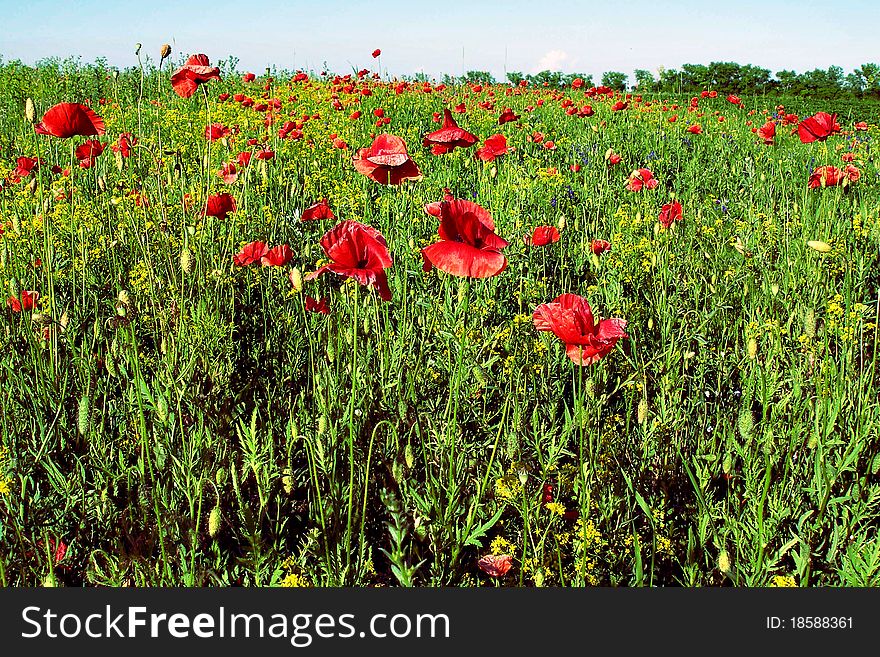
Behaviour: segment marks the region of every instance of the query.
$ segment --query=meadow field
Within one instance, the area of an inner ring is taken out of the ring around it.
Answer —
[[[342,73],[248,74],[177,54],[150,70],[0,64],[0,584],[7,586],[880,586],[880,477],[877,345],[880,224],[879,104],[702,93],[682,95],[628,93],[574,83],[561,87],[394,80],[374,56],[372,68]]]

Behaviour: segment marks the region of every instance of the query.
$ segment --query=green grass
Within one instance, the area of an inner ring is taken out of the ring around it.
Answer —
[[[173,95],[169,68],[144,76],[86,67],[67,71],[5,64],[0,70],[0,177],[22,154],[46,159],[33,184],[6,185],[0,192],[0,276],[6,295],[39,290],[39,314],[2,311],[0,339],[0,583],[87,585],[502,585],[871,586],[880,584],[877,343],[880,210],[875,144],[878,127],[806,146],[780,126],[775,147],[760,145],[745,122],[761,125],[780,99],[746,98],[740,111],[720,98],[700,101],[704,117],[661,111],[662,99],[621,112],[569,90],[564,95],[597,110],[591,118],[570,117],[549,89],[472,94],[466,86],[428,93],[371,82],[368,98],[339,91],[345,110],[333,111],[328,81],[243,83],[232,74],[187,101]],[[338,217],[376,226],[389,242],[392,302],[328,274],[293,291],[285,268],[234,267],[232,257],[245,242],[290,243],[303,276],[324,258],[318,240],[336,221],[300,223],[297,212],[325,196]],[[419,249],[436,240],[437,221],[422,206],[442,199],[444,187],[487,208],[507,241],[508,270],[493,279],[469,281],[423,270]],[[37,136],[23,114],[27,96],[35,101],[38,117],[57,101],[90,102],[107,123],[106,143],[128,130],[140,140],[131,158],[117,161],[109,147],[90,170],[72,166],[68,180],[49,173],[49,165],[71,166],[71,141]],[[534,308],[568,291],[586,296],[598,316],[626,318],[628,335],[606,359],[581,369],[567,359],[561,342],[531,325]],[[468,106],[459,123],[482,139],[502,131],[516,151],[484,166],[469,149],[432,157],[420,139],[438,126],[430,118],[451,98]],[[382,130],[404,138],[425,179],[386,189],[355,172],[349,158]],[[844,188],[808,189],[811,168],[839,162],[851,147],[862,179]],[[252,136],[273,148],[275,160],[253,163],[228,187],[215,174]],[[229,190],[239,209],[224,222],[184,208],[184,197]],[[267,129],[264,114],[216,100],[221,92],[280,98],[284,113]],[[491,552],[513,554],[515,567],[495,581],[478,570],[477,559]],[[535,226],[565,222],[560,243],[537,249],[522,242]],[[656,230],[657,212],[674,195],[684,206],[684,220],[668,231]],[[627,173],[644,165],[661,181],[656,191],[626,192]],[[241,128],[233,143],[205,143],[204,126],[214,121]],[[279,141],[276,128],[305,114],[321,116],[305,122],[302,141]],[[331,316],[305,313],[306,296],[329,296]],[[877,114],[869,105],[840,119],[844,132]],[[594,237],[611,241],[612,251],[594,259],[588,246]],[[519,124],[496,125],[504,105],[523,115]],[[827,108],[799,100],[784,103],[802,114]],[[528,140],[536,130],[558,145],[552,152]],[[393,122],[379,130],[371,110],[382,106]],[[51,546],[61,539],[69,550],[56,565]],[[610,147],[624,159],[612,169],[603,158]],[[332,148],[331,132],[350,144],[347,152]],[[703,135],[685,133],[685,120],[700,122]],[[809,248],[808,239],[829,243],[826,254]]]

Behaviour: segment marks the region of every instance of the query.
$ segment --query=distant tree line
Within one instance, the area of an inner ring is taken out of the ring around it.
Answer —
[[[633,75],[635,83],[629,86],[630,76],[623,72],[609,71],[602,74],[599,84],[620,91],[689,93],[711,88],[722,93],[754,95],[767,94],[779,94],[825,98],[834,98],[848,96],[880,98],[880,65],[867,62],[847,75],[839,65],[798,73],[792,70],[781,70],[772,75],[770,70],[749,64],[743,65],[733,62],[713,62],[709,64],[684,64],[678,69],[660,68],[656,74],[644,69],[636,69]],[[533,86],[569,87],[574,80],[580,78],[586,87],[596,86],[592,75],[545,70],[535,74],[525,74],[517,71],[506,73],[507,81],[516,86],[524,81]],[[463,77],[444,76],[444,83],[468,82],[489,84],[497,82],[489,71],[466,71]]]

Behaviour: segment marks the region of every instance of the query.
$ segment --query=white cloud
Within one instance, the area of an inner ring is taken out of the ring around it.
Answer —
[[[542,56],[535,67],[533,67],[533,74],[545,70],[556,71],[560,71],[564,69],[571,69],[576,62],[564,51],[559,49],[555,49],[549,51]]]

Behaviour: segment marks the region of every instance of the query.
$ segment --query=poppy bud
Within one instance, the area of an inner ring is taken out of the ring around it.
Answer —
[[[157,417],[161,423],[165,423],[168,418],[168,406],[167,402],[163,396],[159,396],[157,400],[156,407],[156,413]],[[163,341],[164,343],[164,336]]]
[[[491,178],[495,178],[497,175],[497,167],[493,166],[490,170],[490,176]]]
[[[751,440],[753,427],[754,427],[754,421],[750,409],[744,407],[739,414],[738,425],[739,432],[742,439],[747,442]]]
[[[718,569],[722,572],[726,574],[730,572],[732,565],[731,560],[729,554],[726,550],[721,550],[718,557],[717,564]]]
[[[182,272],[186,274],[191,274],[193,270],[194,266],[194,261],[193,254],[188,248],[184,247],[181,252],[180,257],[180,264]]]
[[[326,432],[327,428],[327,419],[326,415],[322,415],[319,417],[317,431],[318,436],[322,436]]]
[[[646,398],[642,398],[639,403],[637,409],[637,421],[639,425],[643,424],[647,420],[648,414],[648,403]]]
[[[369,335],[370,331],[370,320],[368,315],[365,315],[363,319],[363,332],[365,335]]]
[[[294,267],[291,271],[289,275],[289,279],[294,290],[301,292],[303,288],[303,282],[301,273],[298,268]]]
[[[66,329],[69,323],[69,317],[66,309],[62,314],[60,318],[59,322],[62,332]]]
[[[226,482],[227,477],[227,473],[225,469],[221,467],[216,471],[215,476],[215,481],[217,485],[222,487]]]
[[[36,117],[34,103],[32,98],[28,97],[25,102],[25,115],[26,119],[29,123],[33,123]]]
[[[142,44],[140,43],[136,43],[135,46],[135,55],[138,56],[140,51],[142,47]]]
[[[78,404],[77,425],[78,431],[81,436],[86,436],[88,431],[90,408],[90,403],[88,395],[83,395],[80,399]]]
[[[294,486],[294,480],[290,468],[285,468],[283,472],[282,479],[282,483],[285,494],[289,495],[292,493]]]
[[[653,330],[654,324],[653,318],[649,318],[647,324],[649,330]]]
[[[219,505],[213,508],[210,513],[208,519],[208,533],[211,538],[215,538],[219,532],[221,523],[221,511]]]
[[[414,454],[413,449],[411,443],[407,443],[404,452],[404,459],[408,469],[412,469],[414,464]]]
[[[170,56],[171,52],[171,48],[169,44],[166,43],[161,46],[160,52],[161,60],[163,60]]]
[[[114,151],[114,163],[118,171],[122,171],[124,166],[124,157],[122,154],[121,150],[116,150],[118,151]]]
[[[566,223],[567,221],[565,216],[564,215],[560,215],[557,222],[557,228],[561,231],[565,229]]]
[[[129,292],[125,289],[121,289],[118,294],[117,298],[119,303],[128,306],[130,303],[130,296]]]
[[[749,339],[747,346],[747,351],[749,359],[754,360],[757,354],[758,346],[756,339],[754,337]]]
[[[106,191],[106,181],[104,177],[105,176],[99,176],[97,180],[97,184],[99,189],[102,194]]]
[[[335,349],[332,343],[328,343],[326,349],[326,353],[328,361],[332,363],[335,359]]]
[[[733,458],[728,452],[725,456],[722,462],[722,472],[725,474],[731,474],[732,469],[733,465]]]
[[[42,581],[42,587],[47,588],[57,587],[58,583],[53,573],[48,573]]]
[[[113,356],[108,354],[104,362],[105,367],[109,375],[115,379],[118,375],[118,371],[116,367],[116,360]]]
[[[831,251],[832,249],[831,245],[823,241],[808,241],[807,246],[821,253],[826,253]]]
[[[52,322],[51,318],[48,314],[42,313],[33,313],[31,318],[33,323],[40,325],[47,325]]]
[[[28,182],[27,189],[31,195],[35,194],[36,190],[38,186],[37,179],[33,177],[29,183]]]

